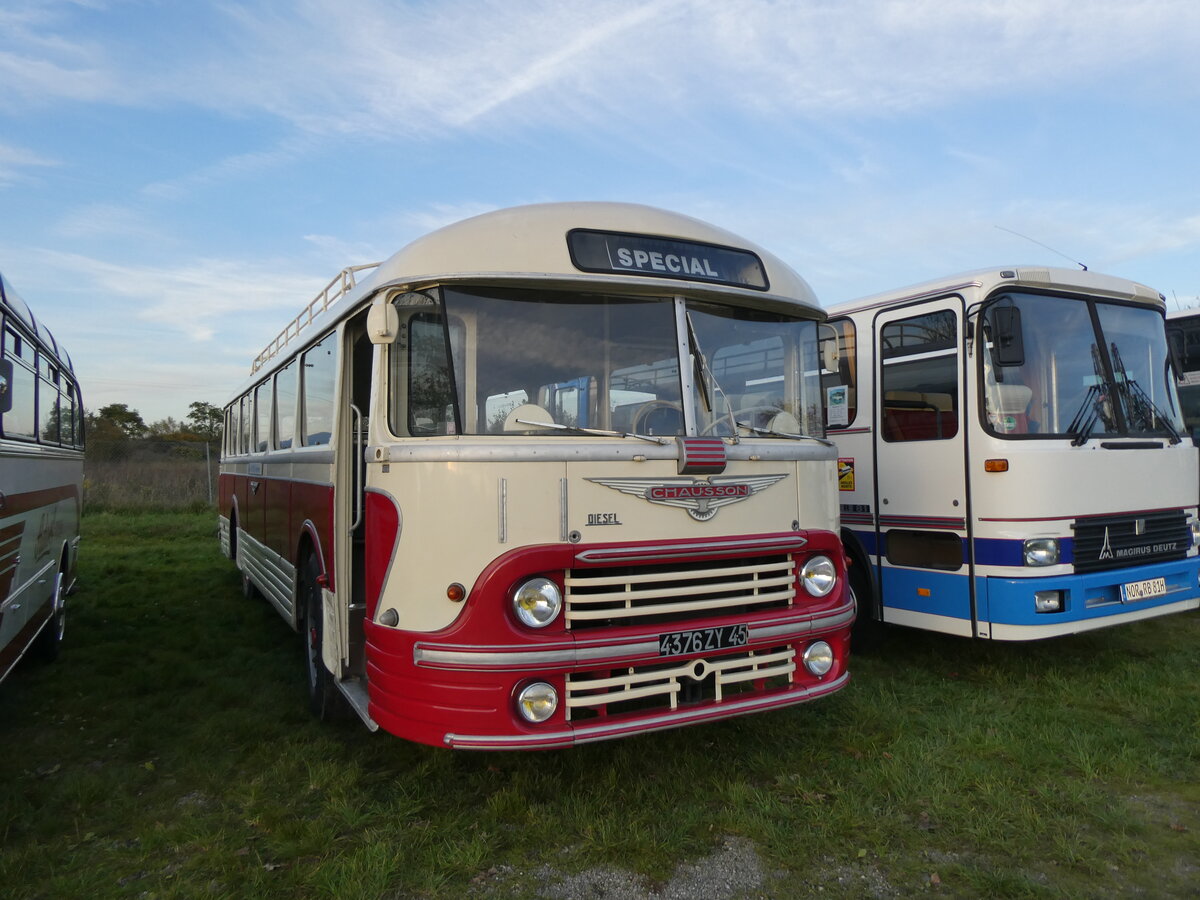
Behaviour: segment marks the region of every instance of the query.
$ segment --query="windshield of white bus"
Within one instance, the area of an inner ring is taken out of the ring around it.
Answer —
[[[989,302],[982,314],[984,403],[985,428],[1002,437],[1068,437],[1081,443],[1093,437],[1146,436],[1175,438],[1184,428],[1169,359],[1162,313],[1150,307],[1069,297],[1009,292]]]
[[[586,429],[666,437],[687,433],[685,407],[691,411],[695,434],[721,436],[758,434],[768,436],[823,435],[816,322],[752,310],[687,301],[680,316],[674,299],[486,288],[448,288],[427,294],[429,304],[415,307],[409,294],[399,312],[407,320],[406,337],[392,355],[390,422],[399,435],[490,434],[586,434]]]

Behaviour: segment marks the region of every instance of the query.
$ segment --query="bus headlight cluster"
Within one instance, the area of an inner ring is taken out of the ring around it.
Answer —
[[[544,682],[535,682],[524,687],[518,694],[516,700],[518,710],[523,719],[535,725],[544,722],[554,714],[558,705],[558,694],[553,686]]]
[[[563,603],[561,591],[553,581],[544,577],[537,577],[520,584],[512,594],[513,611],[521,623],[531,628],[542,628],[552,623],[561,611]]]
[[[1056,565],[1060,560],[1060,546],[1058,540],[1051,538],[1025,539],[1023,546],[1023,557],[1024,565],[1030,567],[1038,567]]]
[[[822,677],[832,669],[835,659],[833,649],[826,641],[816,641],[808,646],[803,653],[802,662],[808,672],[817,677]]]
[[[816,597],[825,597],[833,590],[837,580],[837,574],[835,564],[826,556],[814,556],[805,563],[800,573],[800,580],[806,592],[810,595]]]
[[[1194,517],[1189,517],[1188,523],[1191,533],[1193,546],[1200,546],[1200,518]]]

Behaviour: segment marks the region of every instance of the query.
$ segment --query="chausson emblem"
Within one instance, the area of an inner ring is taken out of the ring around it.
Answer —
[[[588,478],[587,480],[624,493],[640,497],[652,503],[685,509],[692,518],[698,521],[709,521],[724,506],[743,501],[787,477],[787,473],[744,477],[735,476],[713,477],[706,480],[691,478]]]

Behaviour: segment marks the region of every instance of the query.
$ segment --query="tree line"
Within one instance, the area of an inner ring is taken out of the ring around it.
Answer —
[[[136,452],[152,448],[164,453],[167,447],[181,448],[186,451],[189,445],[194,445],[195,454],[203,457],[206,449],[203,445],[215,443],[221,439],[223,420],[223,409],[205,401],[190,402],[188,415],[182,420],[169,417],[147,424],[138,411],[123,403],[110,404],[85,413],[85,433],[88,454],[96,458],[120,459]]]

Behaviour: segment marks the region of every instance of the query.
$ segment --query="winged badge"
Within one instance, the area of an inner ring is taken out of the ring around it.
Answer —
[[[691,478],[588,478],[587,480],[624,493],[640,497],[652,503],[685,509],[692,518],[698,521],[709,521],[721,507],[742,501],[787,477],[785,473],[744,477],[740,476],[712,477],[707,480]]]

